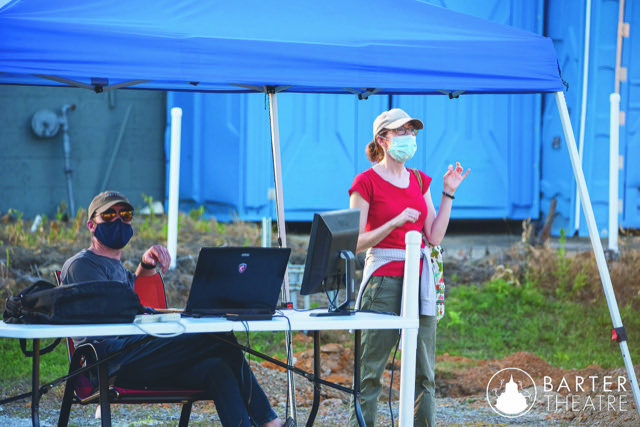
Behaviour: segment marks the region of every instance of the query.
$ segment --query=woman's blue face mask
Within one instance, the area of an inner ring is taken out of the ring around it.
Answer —
[[[117,219],[110,222],[105,222],[97,224],[94,234],[99,241],[106,246],[112,249],[121,249],[125,247],[133,235],[133,232],[131,224],[124,223],[121,219]]]
[[[416,137],[413,135],[403,135],[390,138],[391,144],[387,151],[391,156],[394,159],[399,162],[405,162],[412,158],[417,150]]]

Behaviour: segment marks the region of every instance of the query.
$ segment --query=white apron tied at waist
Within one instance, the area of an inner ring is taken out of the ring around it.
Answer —
[[[406,250],[401,249],[371,248],[367,250],[362,280],[355,305],[357,311],[360,307],[361,299],[366,285],[370,278],[377,269],[390,262],[395,261],[405,261]],[[422,247],[420,253],[422,260],[422,270],[420,284],[420,315],[436,316],[436,294],[434,274],[428,247]]]

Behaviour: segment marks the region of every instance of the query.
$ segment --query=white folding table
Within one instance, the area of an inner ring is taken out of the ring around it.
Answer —
[[[276,315],[271,321],[255,321],[243,322],[231,321],[221,318],[183,318],[179,321],[185,329],[183,333],[202,333],[235,331],[246,332],[245,324],[249,331],[314,331],[314,367],[318,369],[319,359],[319,330],[354,330],[356,335],[355,362],[359,364],[359,331],[365,329],[414,329],[418,327],[418,320],[399,316],[359,312],[351,316],[319,317],[310,316],[312,312],[326,311],[326,309],[307,312],[299,312],[285,309],[282,316]],[[106,336],[140,335],[145,333],[132,324],[94,324],[72,325],[17,325],[0,322],[0,337],[29,339],[33,340],[32,399],[31,411],[33,426],[39,426],[39,343],[40,339],[76,336]],[[179,332],[183,328],[174,322],[165,322],[161,323],[146,323],[142,326],[151,333],[158,334]],[[354,369],[354,386],[359,395],[359,369]],[[312,424],[319,401],[319,395],[314,397],[314,408],[309,419]],[[401,382],[415,381],[411,378],[405,378],[407,370],[401,369]],[[314,368],[313,381],[319,382],[319,370]],[[400,402],[413,405],[412,398],[407,402]],[[356,394],[356,401],[360,400]],[[314,387],[314,392],[318,387]]]
[[[415,382],[415,365],[419,322],[418,317],[418,293],[421,235],[416,230],[406,234],[406,251],[402,308],[402,316],[362,312],[347,316],[314,317],[312,313],[326,310],[303,311],[283,310],[281,316],[275,316],[272,320],[240,322],[219,318],[182,318],[179,326],[176,322],[144,323],[145,330],[152,334],[173,333],[204,333],[237,331],[241,332],[250,331],[314,331],[314,367],[313,380],[316,385],[323,383],[319,377],[319,330],[355,330],[354,379],[354,393],[358,413],[359,407],[360,373],[359,367],[360,345],[360,331],[371,329],[402,329],[402,343],[399,423],[400,427],[407,427],[413,425],[413,405]],[[33,427],[39,427],[39,408],[40,390],[39,379],[40,339],[79,336],[105,336],[144,335],[143,331],[133,324],[33,325],[17,325],[0,322],[0,337],[33,339],[32,383],[32,403],[31,410]],[[314,406],[306,426],[312,425],[320,395],[314,396]]]

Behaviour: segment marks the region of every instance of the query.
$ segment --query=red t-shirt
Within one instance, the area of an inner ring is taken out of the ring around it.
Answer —
[[[406,249],[405,236],[408,231],[422,231],[428,210],[423,196],[428,189],[432,179],[420,171],[423,185],[421,194],[419,182],[414,174],[410,169],[410,182],[408,188],[400,188],[383,179],[377,172],[370,168],[356,176],[349,192],[350,197],[354,191],[359,193],[369,205],[369,209],[366,227],[366,231],[374,230],[397,216],[409,206],[421,212],[419,219],[415,223],[407,222],[402,227],[397,227],[379,243],[374,247],[383,248]],[[379,268],[373,275],[396,276],[404,276],[404,261],[393,261]]]

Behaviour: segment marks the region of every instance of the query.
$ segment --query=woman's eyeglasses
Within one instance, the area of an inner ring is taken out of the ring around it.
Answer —
[[[115,219],[118,214],[124,222],[130,222],[134,216],[133,210],[122,210],[118,213],[112,209],[111,209],[99,214],[103,221],[107,222],[111,222]]]
[[[418,131],[418,130],[411,128],[399,128],[397,129],[390,129],[387,131],[392,131],[397,135],[401,136],[408,135],[413,135],[413,136],[417,135]]]
[[[379,134],[382,138],[387,139],[386,136],[389,132],[393,132],[397,135],[400,136],[411,135],[416,136],[418,132],[418,130],[411,128],[400,128],[396,129],[386,129],[384,130]]]

